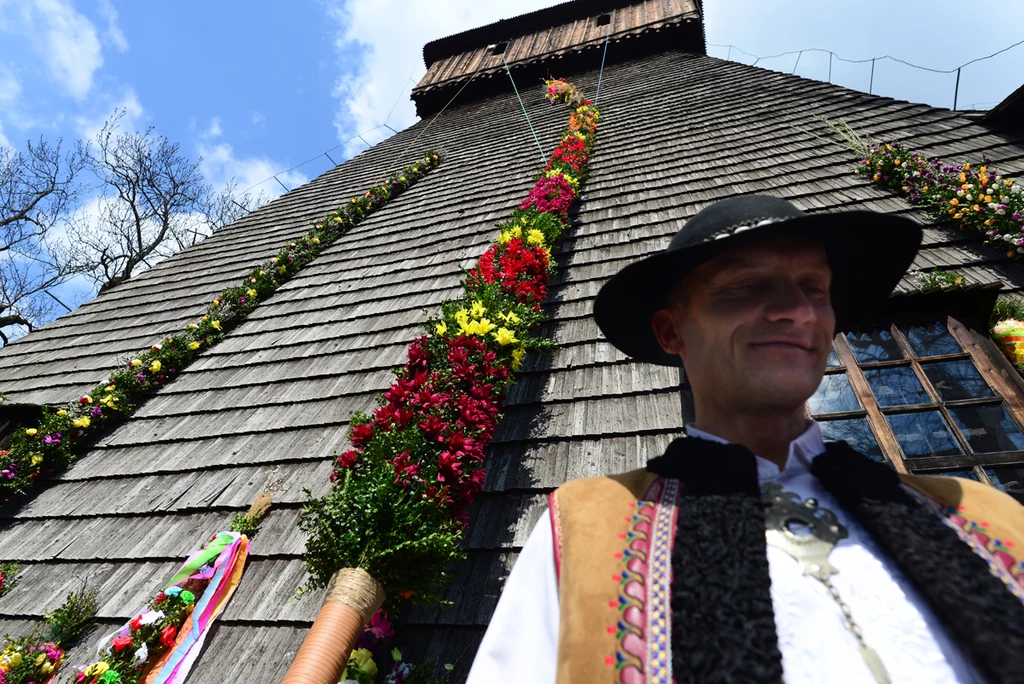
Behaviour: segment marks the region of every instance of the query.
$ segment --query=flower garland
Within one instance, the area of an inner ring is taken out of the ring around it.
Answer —
[[[499,420],[502,403],[528,350],[550,351],[555,344],[532,333],[546,318],[540,309],[555,265],[551,255],[568,227],[568,210],[583,188],[599,116],[598,110],[573,86],[561,80],[548,81],[547,100],[570,104],[570,124],[528,195],[500,228],[500,235],[462,281],[463,295],[442,303],[440,314],[425,323],[426,334],[412,341],[405,366],[396,371],[396,380],[377,399],[379,406],[369,415],[358,411],[350,421],[349,438],[352,448],[337,456],[331,479],[334,485],[325,497],[308,499],[298,524],[308,535],[305,558],[310,575],[308,588],[324,587],[336,569],[361,566],[383,585],[389,603],[403,597],[437,601],[436,587],[445,579],[448,563],[464,555],[460,546],[467,521],[466,510],[484,484],[483,456]]]
[[[1007,257],[1018,257],[1024,242],[1024,186],[999,174],[988,158],[977,167],[969,163],[948,165],[937,159],[929,160],[919,152],[912,152],[900,143],[880,143],[870,146],[856,171],[860,174],[869,177],[874,183],[901,193],[914,203],[922,206],[937,218],[956,221],[963,230],[969,228],[984,235],[986,242],[1008,247]]]
[[[41,476],[68,469],[74,460],[74,448],[84,438],[101,428],[117,425],[132,415],[144,398],[171,380],[204,350],[216,344],[283,284],[321,254],[324,249],[442,162],[437,153],[428,152],[422,159],[395,173],[321,219],[305,234],[281,249],[272,259],[252,269],[240,285],[226,289],[215,298],[199,321],[134,356],[121,368],[112,372],[108,379],[77,400],[55,410],[45,407],[37,426],[16,428],[7,450],[0,451],[0,502],[25,491]]]
[[[231,532],[223,532],[212,536],[201,550],[188,559],[163,591],[158,592],[142,610],[120,628],[100,641],[97,650],[97,660],[81,668],[75,677],[75,684],[135,684],[151,673],[156,673],[146,681],[155,684],[176,684],[184,681],[204,641],[209,626],[222,610],[236,587],[247,557],[248,541],[244,536]]]
[[[37,630],[30,634],[16,639],[8,639],[0,653],[0,684],[45,684],[52,681],[63,662],[66,650],[75,645],[93,624],[97,609],[96,591],[83,587],[79,590],[70,592],[61,606],[44,618],[47,626],[45,638]]]

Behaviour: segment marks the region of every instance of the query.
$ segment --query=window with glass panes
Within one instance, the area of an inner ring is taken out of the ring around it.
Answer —
[[[890,464],[899,471],[967,477],[1000,487],[1024,502],[1024,412],[1018,387],[997,366],[968,329],[952,318],[837,335],[820,388],[807,402],[807,411],[820,423],[825,440],[844,440],[873,459]]]

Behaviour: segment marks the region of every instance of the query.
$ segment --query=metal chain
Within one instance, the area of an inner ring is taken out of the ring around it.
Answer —
[[[844,624],[849,631],[852,632],[862,646],[866,645],[864,641],[861,629],[854,621],[850,608],[842,599],[837,588],[833,585],[829,579],[821,580],[836,603],[837,603],[843,614]]]

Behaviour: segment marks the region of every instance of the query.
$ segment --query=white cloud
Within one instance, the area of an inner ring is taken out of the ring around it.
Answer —
[[[32,10],[24,13],[32,32],[41,34],[40,49],[53,79],[63,86],[68,95],[80,102],[87,97],[92,87],[94,74],[103,64],[100,42],[95,28],[91,21],[76,11],[69,3],[58,0],[33,0]]]
[[[125,109],[125,116],[120,120],[119,128],[123,131],[137,131],[145,117],[145,111],[133,88],[127,86],[118,100],[110,97],[99,98],[103,101],[92,108],[94,114],[75,117],[74,121],[79,132],[83,139],[94,140],[106,121],[117,111]]]
[[[223,133],[220,123],[220,117],[214,117],[211,121],[209,127],[200,136],[204,138],[210,138],[219,136]]]
[[[334,120],[339,140],[343,142],[356,134],[377,128],[363,137],[372,144],[391,134],[387,128],[379,127],[386,121],[393,129],[400,130],[416,121],[415,109],[407,94],[413,85],[408,80],[411,71],[414,80],[423,75],[422,46],[432,40],[555,4],[554,0],[511,0],[501,3],[488,3],[471,0],[436,0],[414,3],[403,0],[336,0],[328,5],[328,16],[338,24],[335,46],[343,72],[337,79],[333,94],[340,101]],[[366,148],[358,138],[346,145],[345,152],[349,156]],[[353,47],[362,50],[362,60],[353,70],[351,62]],[[394,112],[387,118],[394,105]]]
[[[113,45],[118,51],[123,53],[129,50],[129,45],[126,38],[117,23],[119,15],[116,9],[109,0],[100,0],[99,7],[99,12],[107,21],[107,28],[104,34],[104,37],[108,43]]]
[[[237,157],[231,144],[223,142],[214,145],[199,144],[198,151],[202,158],[201,169],[207,182],[211,183],[217,189],[223,188],[230,180],[234,179],[240,192],[251,189],[252,194],[263,193],[269,197],[280,196],[285,190],[271,177],[275,175],[291,190],[307,182],[309,178],[297,170],[285,172],[279,172],[283,165],[265,157]]]
[[[265,122],[265,117],[261,112],[254,111],[251,116],[251,122],[253,126],[262,126]]]

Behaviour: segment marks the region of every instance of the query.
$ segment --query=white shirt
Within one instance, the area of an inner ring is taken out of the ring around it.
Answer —
[[[868,535],[809,471],[811,461],[825,450],[819,426],[813,420],[807,430],[791,443],[785,468],[757,456],[759,483],[775,482],[804,499],[814,497],[821,507],[834,511],[849,534],[836,545],[828,559],[839,572],[830,579],[849,608],[867,644],[878,652],[892,682],[983,683],[911,584]],[[558,589],[554,564],[550,518],[545,513],[534,528],[510,574],[470,672],[467,684],[493,684],[503,682],[551,683],[555,680],[559,626]],[[856,639],[844,626],[841,610],[819,581],[801,572],[800,563],[779,548],[767,546],[772,601],[786,684],[875,682],[862,657]],[[723,439],[688,426],[688,435],[725,443]]]

